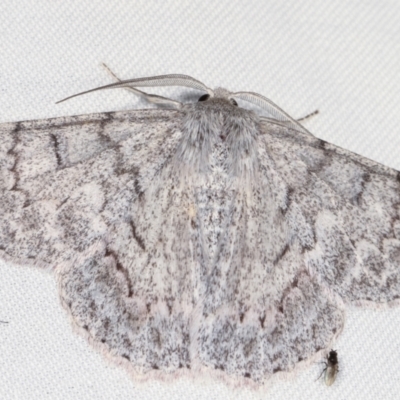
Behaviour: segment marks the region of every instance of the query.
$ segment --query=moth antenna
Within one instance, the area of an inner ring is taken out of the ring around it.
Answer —
[[[286,126],[292,127],[304,133],[311,135],[300,123],[293,118],[277,105],[269,99],[263,96],[253,92],[237,92],[231,94],[229,98],[237,98],[251,103],[256,105],[263,109],[269,113],[278,121],[284,122]]]
[[[147,101],[155,104],[170,105],[174,107],[179,109],[182,105],[182,103],[162,96],[146,93],[148,92],[141,91],[132,86],[129,85],[123,88],[133,93],[142,97]],[[118,82],[123,82],[104,62],[102,65],[109,74]]]
[[[61,100],[56,103],[57,104],[78,96],[105,89],[122,88],[148,87],[169,86],[181,86],[203,91],[207,92],[212,98],[214,95],[214,91],[199,81],[189,76],[177,74],[172,74],[168,75],[165,75],[126,80],[88,90],[68,97]]]

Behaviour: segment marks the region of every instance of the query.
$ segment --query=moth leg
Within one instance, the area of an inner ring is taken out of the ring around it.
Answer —
[[[147,93],[137,89],[133,86],[128,85],[124,87],[124,88],[142,97],[147,101],[151,103],[172,106],[179,109],[182,105],[182,103],[165,97]],[[109,74],[118,82],[123,82],[106,64],[102,63],[102,65]]]
[[[316,115],[319,114],[319,110],[314,110],[314,111],[300,118],[296,119],[297,122],[305,121],[310,119]]]

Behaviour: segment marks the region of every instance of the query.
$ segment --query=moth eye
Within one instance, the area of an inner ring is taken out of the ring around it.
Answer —
[[[210,97],[210,95],[209,94],[205,94],[201,96],[198,100],[198,102],[200,102],[208,100]]]
[[[238,104],[234,99],[230,99],[231,104],[235,105],[233,106],[238,106]]]

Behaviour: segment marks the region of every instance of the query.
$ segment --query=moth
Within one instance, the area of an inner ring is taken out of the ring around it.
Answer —
[[[237,384],[260,385],[277,373],[287,373],[312,363],[328,350],[343,330],[345,306],[392,305],[400,301],[400,172],[318,139],[266,97],[250,92],[233,92],[220,88],[214,90],[186,75],[165,75],[117,82],[99,89],[126,88],[162,108],[114,112],[0,124],[0,257],[15,264],[43,267],[56,275],[61,302],[77,329],[93,346],[140,379],[206,374]],[[197,103],[185,103],[140,91],[138,87],[181,86],[203,92]],[[264,110],[258,114],[244,106],[251,102]],[[336,369],[328,359],[327,377]]]
[[[335,382],[337,374],[338,374],[339,370],[339,364],[337,355],[337,351],[333,350],[331,350],[327,356],[326,358],[325,367],[322,372],[318,379],[324,374],[324,379],[326,386],[330,386]]]

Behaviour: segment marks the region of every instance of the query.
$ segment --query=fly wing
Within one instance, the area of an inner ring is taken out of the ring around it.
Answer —
[[[338,371],[338,365],[328,365],[325,372],[324,377],[325,384],[328,386],[330,386],[335,382]]]

